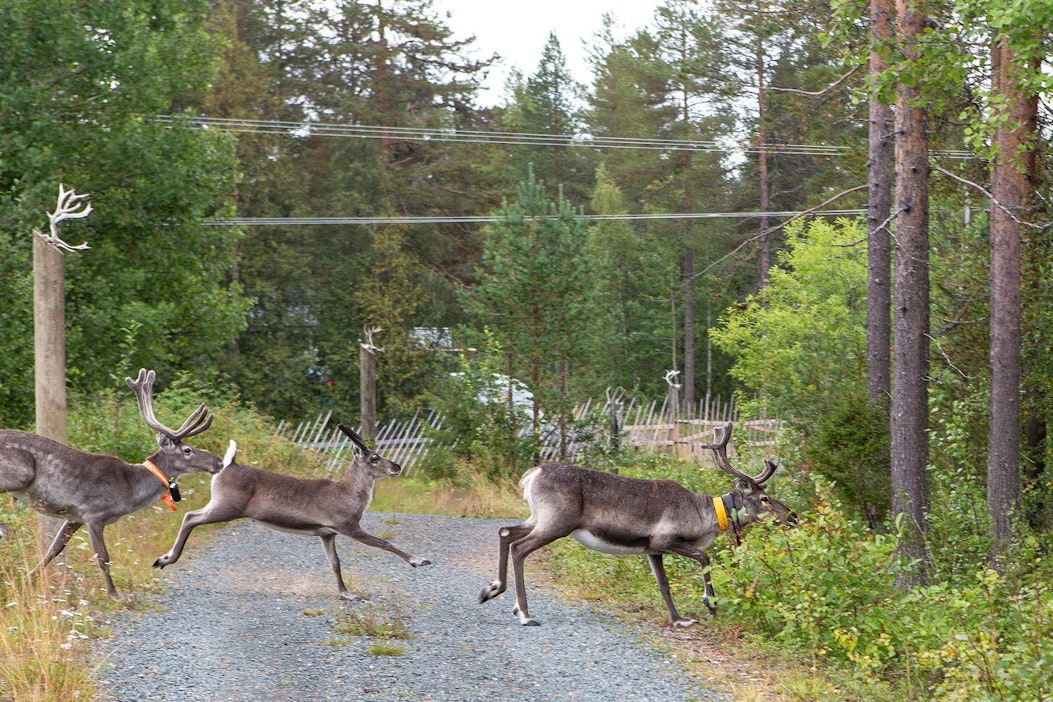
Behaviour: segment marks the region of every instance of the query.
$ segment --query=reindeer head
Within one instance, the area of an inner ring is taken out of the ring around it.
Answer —
[[[403,469],[400,465],[381,456],[367,446],[363,438],[350,428],[342,424],[338,424],[338,429],[350,438],[355,448],[355,464],[372,477],[391,477],[399,475]]]
[[[216,473],[220,471],[223,465],[219,458],[205,451],[199,451],[184,443],[183,440],[202,433],[210,427],[214,417],[202,403],[186,420],[178,430],[171,430],[157,420],[152,409],[152,387],[156,373],[152,370],[141,369],[137,379],[126,378],[126,382],[135,394],[141,418],[151,428],[158,432],[157,439],[159,450],[148,459],[155,464],[168,476],[173,478],[185,474],[199,472]]]
[[[795,513],[765,492],[764,486],[778,467],[774,461],[765,459],[765,468],[758,476],[751,477],[734,468],[727,457],[727,445],[731,435],[732,423],[728,422],[724,426],[714,428],[716,442],[703,445],[715,452],[717,466],[735,477],[735,488],[728,496],[733,504],[729,506],[737,526],[744,526],[752,522],[770,518],[774,518],[778,524],[796,525],[798,520]]]

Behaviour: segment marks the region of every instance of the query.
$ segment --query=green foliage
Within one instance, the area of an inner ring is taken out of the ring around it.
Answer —
[[[572,403],[569,393],[577,368],[572,362],[588,352],[592,330],[599,328],[594,313],[600,306],[595,271],[590,262],[578,254],[588,247],[587,221],[561,194],[555,202],[548,199],[544,185],[531,176],[519,186],[516,202],[506,204],[496,223],[486,230],[482,262],[476,273],[480,283],[470,292],[463,295],[464,303],[481,325],[501,330],[500,339],[509,359],[510,375],[522,378],[548,414],[557,418],[569,416]]]
[[[788,250],[779,255],[778,264],[771,269],[769,282],[762,292],[749,298],[742,307],[730,309],[712,333],[714,343],[736,358],[731,374],[760,399],[749,403],[750,411],[787,420],[807,434],[816,429],[819,419],[831,412],[838,399],[859,394],[855,391],[865,382],[865,301],[866,269],[865,232],[857,221],[840,220],[835,224],[817,219],[806,228],[799,224],[787,228]]]
[[[802,440],[803,459],[823,476],[833,481],[842,502],[859,511],[860,516],[874,529],[886,519],[891,508],[891,472],[889,446],[889,428],[883,409],[868,402],[862,396],[854,395],[834,398],[832,411],[819,419],[816,432]]]
[[[937,699],[952,701],[976,701],[1025,702],[1053,699],[1053,595],[1046,581],[1015,588],[993,571],[982,572],[973,592],[979,597],[969,604],[979,606],[982,617],[978,628],[960,628],[939,652],[946,663],[946,676],[934,691]]]
[[[91,244],[91,249],[66,257],[67,356],[72,389],[92,393],[107,386],[124,328],[134,322],[142,325],[138,362],[164,371],[192,367],[204,372],[213,371],[218,354],[240,331],[248,305],[232,281],[236,229],[202,226],[203,220],[225,215],[235,184],[234,141],[231,135],[197,129],[182,118],[164,124],[151,116],[178,113],[189,98],[209,85],[218,43],[202,27],[210,4],[200,0],[169,5],[136,0],[69,5],[46,0],[28,0],[0,6],[0,20],[6,28],[5,50],[0,57],[0,220],[4,233],[0,238],[4,316],[0,365],[5,426],[24,426],[30,421],[32,333],[31,232],[44,226],[61,183],[91,197],[94,212],[86,219],[61,225],[63,239]]]
[[[787,228],[788,249],[781,253],[762,292],[747,299],[743,306],[729,309],[712,335],[715,343],[735,358],[731,372],[755,398],[744,403],[749,414],[778,417],[788,422],[800,438],[802,456],[816,472],[836,481],[840,496],[876,526],[890,507],[891,492],[887,426],[880,409],[868,406],[865,400],[866,337],[865,333],[866,235],[859,223],[841,219],[834,224],[822,220]]]
[[[462,357],[458,370],[435,384],[436,391],[431,400],[433,406],[443,415],[443,426],[430,433],[459,459],[486,466],[490,477],[516,475],[529,464],[532,456],[533,444],[530,432],[531,410],[515,403],[511,393],[513,387],[502,372],[502,346],[488,330],[484,330],[484,344],[475,360]],[[453,478],[456,461],[431,459],[425,468],[432,478]]]

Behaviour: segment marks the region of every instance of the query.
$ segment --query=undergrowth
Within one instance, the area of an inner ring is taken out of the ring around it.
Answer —
[[[998,700],[1020,702],[1053,699],[1053,586],[1049,585],[1052,570],[1040,548],[1025,539],[1003,574],[989,569],[981,559],[967,572],[906,591],[896,586],[896,573],[903,567],[897,555],[897,530],[872,531],[845,515],[828,483],[817,477],[783,475],[768,486],[771,493],[797,510],[803,520],[793,529],[767,523],[752,526],[738,547],[722,535],[708,549],[719,609],[717,617],[703,616],[703,579],[697,562],[684,558],[665,557],[673,594],[681,612],[701,619],[700,626],[736,639],[736,646],[796,663],[790,683],[775,686],[788,700]],[[665,610],[644,558],[613,558],[589,552],[568,539],[554,545],[547,566],[557,572],[559,582],[585,599],[599,599],[626,612],[647,612],[646,619],[656,626],[667,626]],[[684,473],[699,472],[676,461],[651,458],[642,471],[638,465],[629,472],[650,477],[670,477],[686,483],[707,484],[713,495],[728,489],[726,476],[693,477]],[[933,562],[952,557],[933,544]]]

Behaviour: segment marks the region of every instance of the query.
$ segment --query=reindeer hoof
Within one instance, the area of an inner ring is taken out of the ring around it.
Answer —
[[[680,618],[680,619],[673,621],[672,625],[677,628],[686,628],[698,623],[696,619]]]
[[[355,603],[363,601],[363,599],[361,596],[354,594],[349,591],[344,591],[339,593],[339,597],[342,601],[350,603]]]
[[[410,560],[410,564],[414,567],[431,565],[431,561],[424,558],[415,557]]]
[[[479,602],[480,604],[492,599],[503,592],[501,584],[496,580],[482,590],[479,596]]]
[[[703,602],[709,610],[711,614],[716,614],[717,610],[717,604],[715,600],[711,602],[709,598],[704,598]]]
[[[540,626],[540,622],[531,618],[529,618],[521,622],[523,626],[531,626],[535,627]]]
[[[165,556],[161,557],[157,558],[153,564],[153,568],[162,569],[170,563]]]

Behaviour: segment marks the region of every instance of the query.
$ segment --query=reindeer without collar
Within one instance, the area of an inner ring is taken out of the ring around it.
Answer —
[[[196,450],[183,441],[208,430],[213,416],[201,404],[176,431],[167,428],[155,418],[152,405],[152,388],[156,373],[142,369],[136,381],[126,378],[136,397],[141,417],[148,426],[156,431],[159,450],[141,464],[128,463],[117,457],[87,453],[35,434],[14,430],[0,430],[0,492],[8,492],[38,512],[64,521],[45,556],[33,573],[46,566],[63,551],[74,533],[85,524],[110,597],[117,599],[118,594],[109,571],[109,556],[103,535],[104,527],[163,498],[174,501],[179,499],[175,480],[182,475],[198,472],[217,473],[221,467],[220,459],[206,452]],[[11,527],[0,521],[0,537],[6,537]]]
[[[512,559],[517,603],[513,611],[525,626],[539,625],[528,613],[523,563],[530,553],[558,539],[571,536],[590,549],[613,555],[646,555],[674,627],[688,627],[698,622],[680,615],[673,602],[663,562],[664,554],[687,556],[702,565],[705,588],[704,602],[711,612],[716,612],[715,596],[709,574],[710,561],[704,550],[720,532],[732,529],[736,537],[747,524],[768,517],[794,525],[797,516],[764,492],[764,484],[778,467],[774,462],[765,461],[765,470],[753,478],[731,467],[726,450],[733,424],[729,422],[715,429],[716,442],[704,445],[715,452],[717,465],[736,478],[734,490],[717,497],[691,492],[674,481],[637,479],[559,463],[547,463],[530,469],[519,482],[532,514],[523,524],[500,528],[498,577],[480,593],[480,604],[506,591],[508,559]]]
[[[339,429],[350,438],[356,449],[353,461],[340,480],[318,479],[302,479],[233,463],[237,445],[232,441],[222,470],[212,478],[211,500],[204,508],[187,513],[171,550],[156,560],[153,567],[163,568],[178,561],[192,530],[197,526],[248,518],[278,530],[319,537],[337,583],[339,598],[346,600],[356,599],[345,586],[335,546],[335,538],[338,534],[395,554],[414,567],[430,565],[430,561],[404,552],[385,540],[367,532],[359,523],[372,498],[375,480],[381,477],[398,475],[403,468],[369,448],[361,437],[347,426],[340,424]]]

